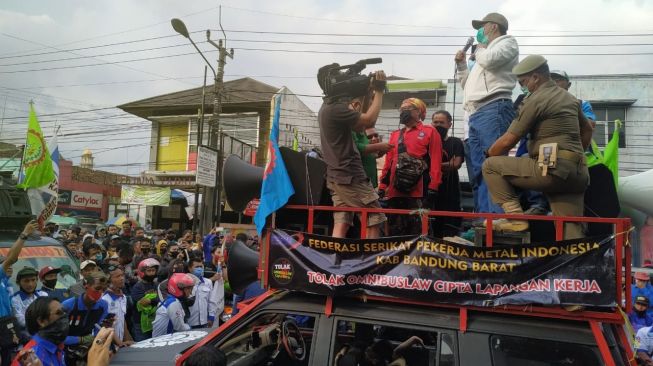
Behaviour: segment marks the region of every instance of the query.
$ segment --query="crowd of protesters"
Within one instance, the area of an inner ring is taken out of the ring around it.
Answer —
[[[203,236],[188,230],[179,233],[174,230],[155,230],[148,232],[140,227],[134,227],[131,221],[126,221],[120,226],[110,225],[90,234],[77,225],[62,231],[50,222],[40,233],[33,222],[27,225],[2,263],[0,274],[0,343],[2,365],[25,364],[33,357],[48,365],[69,365],[84,364],[91,355],[104,353],[91,348],[111,344],[113,352],[149,338],[185,330],[214,327],[228,319],[236,310],[229,310],[229,304],[243,299],[228,297],[225,313],[225,291],[229,294],[229,286],[225,290],[226,268],[222,247],[225,242],[231,244],[231,239],[222,236],[219,228],[215,228],[207,235]],[[62,269],[49,266],[38,268],[27,267],[17,268],[15,284],[9,283],[17,258],[26,240],[35,235],[48,236],[59,240],[79,263],[80,272],[79,281],[66,289],[58,280]],[[241,233],[236,238],[257,251],[257,239]]]

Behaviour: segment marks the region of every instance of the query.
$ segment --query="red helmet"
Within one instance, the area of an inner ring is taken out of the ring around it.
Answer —
[[[183,297],[184,294],[183,290],[186,288],[192,288],[195,283],[193,278],[189,274],[185,273],[175,273],[169,278],[167,287],[168,293],[178,298]]]
[[[146,258],[139,263],[137,269],[137,273],[138,277],[142,279],[144,277],[144,273],[147,268],[149,268],[153,267],[157,269],[157,272],[160,266],[160,262],[153,258]]]

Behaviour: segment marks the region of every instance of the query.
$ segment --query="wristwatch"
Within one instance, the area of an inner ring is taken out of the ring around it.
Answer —
[[[19,236],[19,239],[24,240],[24,241],[28,239],[28,236],[23,233],[22,232]]]

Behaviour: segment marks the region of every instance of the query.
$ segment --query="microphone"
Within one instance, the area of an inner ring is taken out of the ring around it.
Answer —
[[[467,41],[465,45],[462,50],[463,53],[466,53],[473,44],[475,38],[470,36]]]

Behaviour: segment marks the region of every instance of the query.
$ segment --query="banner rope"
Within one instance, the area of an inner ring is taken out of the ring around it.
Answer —
[[[621,315],[624,320],[624,326],[626,329],[626,335],[631,345],[634,345],[636,341],[636,335],[631,323],[627,315],[619,305],[618,307],[617,307]],[[630,365],[631,364],[633,363],[631,362],[636,360],[636,354],[637,353],[633,352],[633,356],[632,358],[628,360]]]
[[[635,226],[631,226],[628,230],[616,233],[615,233],[609,238],[613,239],[620,235],[628,234],[629,233],[634,230],[635,230]],[[630,246],[629,236],[626,236],[625,240],[626,238],[625,246]]]

